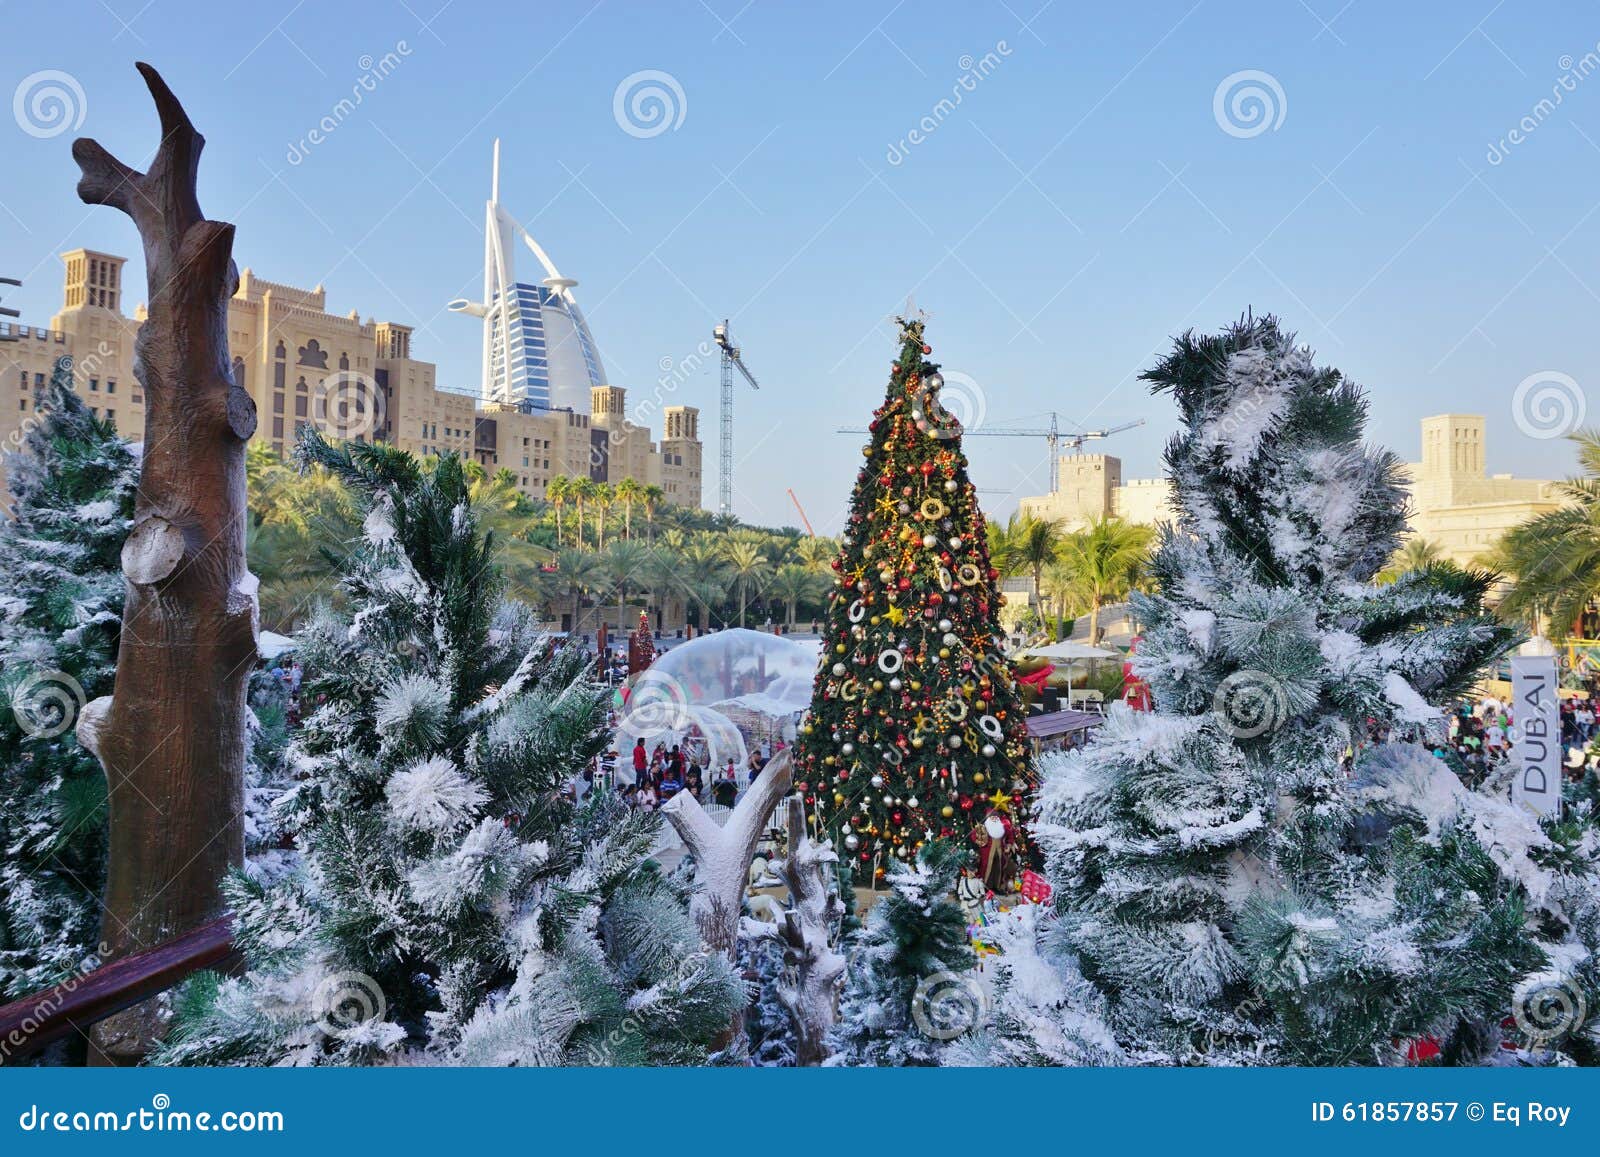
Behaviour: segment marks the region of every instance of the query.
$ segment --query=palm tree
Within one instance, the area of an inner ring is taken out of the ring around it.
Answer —
[[[549,549],[531,542],[528,537],[537,525],[532,505],[517,487],[514,473],[504,467],[491,476],[479,469],[469,486],[471,506],[480,527],[491,534],[496,557],[504,572],[510,594],[532,606],[544,601],[548,584],[542,567],[554,557]]]
[[[802,601],[811,600],[821,592],[823,582],[817,572],[802,564],[783,565],[773,575],[767,589],[771,595],[783,601],[786,607],[786,626],[790,631],[794,630],[798,604]]]
[[[631,539],[631,516],[634,505],[642,500],[644,487],[634,478],[628,476],[621,479],[615,486],[615,496],[618,503],[622,506],[624,515],[624,539]]]
[[[600,587],[604,577],[599,558],[593,553],[577,548],[568,548],[561,551],[557,557],[557,574],[572,600],[571,632],[575,634],[579,629],[582,616],[582,596]]]
[[[1535,517],[1506,533],[1499,555],[1514,584],[1499,608],[1503,617],[1535,624],[1542,615],[1547,621],[1547,633],[1558,642],[1575,630],[1589,604],[1600,596],[1600,428],[1590,428],[1569,436],[1578,448],[1580,475],[1560,484],[1559,490],[1567,505]]]
[[[726,543],[723,554],[739,594],[739,627],[744,628],[747,605],[751,586],[761,581],[770,574],[770,563],[758,544],[748,541],[734,540]]]
[[[808,537],[798,544],[795,552],[801,563],[812,571],[825,575],[831,568],[831,564],[837,556],[839,548],[836,541],[828,538]]]
[[[648,576],[648,569],[651,553],[648,547],[624,540],[620,542],[615,541],[599,557],[606,576],[616,592],[619,630],[626,630],[624,618],[627,592],[631,589],[642,589]]]
[[[676,586],[688,598],[697,603],[700,609],[700,628],[705,631],[711,627],[711,608],[713,604],[721,604],[726,597],[730,579],[729,567],[720,543],[713,536],[702,535],[686,543],[677,554],[679,569]],[[670,531],[669,534],[681,535],[681,531]]]
[[[654,528],[656,515],[665,501],[666,495],[664,489],[658,484],[647,484],[642,489],[640,499],[642,503],[650,540],[654,541]]]
[[[597,482],[594,486],[591,502],[596,514],[597,550],[605,550],[605,517],[615,501],[615,489],[610,482]]]
[[[595,497],[597,483],[587,475],[579,475],[569,481],[568,492],[574,501],[576,509],[575,537],[575,546],[581,549],[583,545],[583,539],[585,504]]]
[[[550,478],[545,487],[545,499],[556,512],[556,545],[560,547],[562,536],[562,515],[565,504],[572,495],[572,480],[567,474],[556,474]]]
[[[1146,567],[1155,532],[1152,527],[1134,524],[1113,516],[1103,516],[1085,529],[1066,535],[1060,543],[1058,564],[1050,569],[1063,600],[1072,601],[1076,607],[1086,607],[1090,616],[1089,645],[1098,645],[1101,637],[1098,615],[1104,606],[1126,599]]]
[[[1376,577],[1376,581],[1381,584],[1392,583],[1405,574],[1427,569],[1443,560],[1442,548],[1437,544],[1419,536],[1407,540],[1395,553],[1388,564]]]
[[[989,523],[988,532],[991,562],[1004,574],[1030,573],[1036,594],[1041,591],[1043,569],[1056,560],[1064,535],[1059,523],[1019,512],[1013,514],[1003,529]]]

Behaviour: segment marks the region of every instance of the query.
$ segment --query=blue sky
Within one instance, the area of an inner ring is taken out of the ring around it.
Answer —
[[[1600,11],[1590,4],[1380,3],[1376,0],[1088,5],[1037,0],[622,3],[511,4],[432,0],[236,4],[97,0],[0,5],[0,96],[42,69],[68,72],[83,93],[79,128],[133,163],[155,145],[155,117],[131,62],[155,62],[208,138],[200,190],[207,215],[238,223],[236,259],[268,279],[328,287],[330,309],[416,324],[415,354],[439,363],[441,385],[476,388],[478,329],[441,307],[477,287],[491,139],[504,139],[502,197],[578,287],[612,380],[643,396],[727,315],[763,390],[738,397],[738,514],[757,522],[794,523],[785,488],[794,487],[820,530],[838,528],[861,441],[832,430],[862,423],[880,399],[894,345],[887,317],[914,293],[938,360],[981,390],[984,428],[1036,425],[1050,409],[1085,427],[1149,420],[1105,445],[1134,477],[1155,474],[1173,410],[1135,381],[1177,331],[1221,326],[1247,308],[1280,314],[1320,355],[1370,388],[1376,438],[1414,457],[1420,416],[1450,410],[1488,415],[1490,470],[1552,478],[1572,468],[1571,449],[1514,412],[1517,386],[1534,375],[1566,374],[1585,402],[1600,378],[1600,73],[1578,77],[1586,53],[1600,54]],[[2,122],[10,177],[0,188],[0,272],[28,279],[5,300],[41,325],[60,300],[59,251],[82,244],[136,256],[135,232],[122,214],[77,203],[69,133]],[[975,479],[997,515],[1046,486],[1042,440],[968,438]],[[682,94],[667,130],[618,123],[613,99],[623,79],[647,69],[668,73]],[[1228,76],[1267,73],[1271,127],[1216,114],[1214,98]],[[399,62],[298,164],[288,154],[386,52]],[[709,359],[669,399],[701,406],[707,443],[715,439],[717,372]],[[988,54],[990,63],[951,109],[935,109]],[[919,144],[903,144],[925,116],[934,127]],[[1535,111],[1559,87],[1560,106]]]

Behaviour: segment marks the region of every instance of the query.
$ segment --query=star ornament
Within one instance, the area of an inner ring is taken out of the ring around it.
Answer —
[[[904,610],[897,605],[891,605],[885,613],[885,617],[891,623],[897,626],[904,624],[906,617]]]
[[[1011,801],[1010,797],[997,788],[993,795],[985,798],[995,810],[1007,812],[1011,811]]]

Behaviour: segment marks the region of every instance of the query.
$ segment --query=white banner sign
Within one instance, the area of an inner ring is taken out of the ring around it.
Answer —
[[[1514,656],[1511,661],[1513,695],[1513,742],[1511,755],[1516,767],[1512,798],[1515,804],[1536,815],[1558,817],[1560,813],[1562,784],[1562,754],[1557,667],[1554,655]]]

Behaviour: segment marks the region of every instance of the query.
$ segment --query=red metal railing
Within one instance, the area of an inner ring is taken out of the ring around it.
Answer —
[[[225,915],[161,945],[120,959],[62,983],[0,1007],[0,1065],[13,1064],[55,1040],[80,1030],[176,985],[192,973],[224,964],[234,955],[231,915]]]

